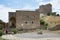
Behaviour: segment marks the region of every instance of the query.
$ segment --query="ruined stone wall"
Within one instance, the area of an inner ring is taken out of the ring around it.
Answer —
[[[14,12],[9,12],[9,27],[14,27],[12,25],[16,26],[16,13]]]
[[[19,29],[19,28],[28,29],[39,28],[40,27],[40,23],[39,20],[40,22],[39,18],[40,20],[39,15],[40,17],[39,12],[33,11],[16,11],[16,28]]]
[[[47,4],[45,5],[41,5],[38,10],[40,13],[41,15],[41,13],[45,15],[49,12],[52,12],[52,5],[51,4]]]
[[[15,15],[15,12],[9,12],[9,18],[13,17],[17,17]]]
[[[40,8],[40,12],[43,13],[47,13],[52,11],[52,6],[49,4],[45,5],[41,5]]]
[[[5,21],[4,23],[1,19],[0,21],[0,29],[5,27]]]
[[[15,25],[17,29],[24,28],[22,29],[26,29],[39,28],[40,26],[40,15],[41,13],[43,17],[45,15],[49,12],[52,12],[52,5],[51,4],[47,4],[45,5],[41,5],[40,8],[35,11],[26,11],[22,10],[18,11],[18,10],[15,12],[9,12],[9,25],[10,27],[13,23]],[[44,14],[44,15],[43,16],[43,14]]]

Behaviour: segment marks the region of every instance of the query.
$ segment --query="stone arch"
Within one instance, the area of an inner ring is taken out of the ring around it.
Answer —
[[[16,21],[15,17],[12,17],[8,20],[10,20],[10,28],[15,28],[16,26]]]

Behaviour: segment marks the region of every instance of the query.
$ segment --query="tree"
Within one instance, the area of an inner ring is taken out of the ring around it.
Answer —
[[[47,30],[48,26],[48,22],[47,24],[42,18],[40,21],[41,26],[42,25],[43,25],[45,30]]]
[[[48,16],[53,15],[51,16],[56,16],[56,12],[48,12],[47,14]]]
[[[4,29],[3,28],[3,26],[0,26],[0,30]]]
[[[52,16],[56,16],[56,12],[52,12],[51,14]]]
[[[0,36],[2,36],[3,35],[3,31],[1,29],[0,31]]]
[[[52,13],[48,12],[47,15],[50,16],[51,14]]]
[[[58,13],[56,16],[60,16]]]
[[[46,24],[45,23],[45,22],[42,18],[40,21],[41,26],[42,25]]]

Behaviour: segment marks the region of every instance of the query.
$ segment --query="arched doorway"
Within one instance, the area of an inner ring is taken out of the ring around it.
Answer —
[[[15,28],[16,26],[16,21],[15,17],[11,17],[10,20],[10,28]]]

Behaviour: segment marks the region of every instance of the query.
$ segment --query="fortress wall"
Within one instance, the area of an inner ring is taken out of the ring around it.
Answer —
[[[12,27],[10,28],[15,27],[16,27],[16,13],[14,12],[9,12],[9,27]]]
[[[39,21],[39,16],[40,16],[38,12],[32,11],[17,11],[16,14],[16,27],[19,28],[27,29],[38,28],[40,27],[40,22],[39,24],[40,19]]]

